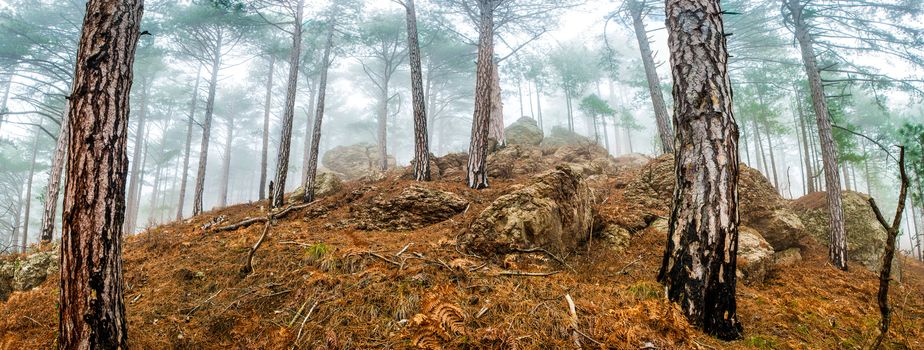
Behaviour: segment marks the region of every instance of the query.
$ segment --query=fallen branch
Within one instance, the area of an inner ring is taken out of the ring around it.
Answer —
[[[534,248],[522,249],[518,248],[514,249],[514,252],[519,253],[535,253],[539,252],[543,253],[554,260],[559,263],[563,266],[567,267],[569,270],[574,271],[572,267],[566,263],[564,259],[561,258],[549,251],[543,248],[536,247]]]
[[[260,237],[253,247],[250,249],[244,266],[242,267],[241,272],[243,275],[247,275],[253,272],[253,268],[252,264],[256,252],[262,244],[267,236],[272,225],[272,214],[267,219],[264,229]]]
[[[297,336],[292,348],[294,349],[297,345],[302,335],[303,328],[315,309],[317,307],[320,300],[316,300],[315,302],[309,310],[308,312],[301,323]]]
[[[569,310],[570,321],[573,332],[572,337],[577,347],[581,349],[580,341],[580,337],[578,335],[589,340],[599,346],[603,346],[604,344],[592,338],[588,335],[579,330],[578,324],[578,320],[576,312],[576,308],[573,300],[570,295],[566,293],[565,298],[568,304]]]
[[[389,259],[379,254],[372,252],[364,252],[363,254],[372,256],[399,267],[399,268],[403,266],[402,264]]]
[[[637,263],[642,259],[643,255],[640,254],[636,259],[631,262],[627,264],[616,273],[617,275],[621,275],[628,274],[628,273],[627,269]]]
[[[506,270],[498,273],[498,276],[521,276],[542,277],[549,276],[557,274],[562,271],[540,272],[528,272],[513,270]]]
[[[317,203],[317,201],[315,202],[307,203],[289,206],[276,213],[270,213],[266,216],[246,219],[237,223],[220,227],[212,231],[213,232],[231,231],[250,226],[257,223],[262,223],[268,221],[270,217],[273,219],[278,219],[287,217],[291,212],[309,207]]]

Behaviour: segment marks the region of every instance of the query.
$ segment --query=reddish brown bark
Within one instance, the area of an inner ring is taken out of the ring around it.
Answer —
[[[69,109],[71,137],[69,141],[65,188],[61,250],[61,265],[58,343],[60,349],[124,349],[128,347],[122,290],[121,234],[125,208],[125,181],[127,170],[126,144],[133,59],[138,38],[143,5],[141,0],[89,0],[77,55],[75,74]]]

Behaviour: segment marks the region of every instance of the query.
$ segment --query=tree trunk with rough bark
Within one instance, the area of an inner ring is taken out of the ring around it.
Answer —
[[[297,86],[302,41],[303,27],[302,20],[303,16],[304,0],[299,0],[296,7],[292,36],[292,47],[289,62],[289,73],[287,83],[286,103],[284,107],[284,111],[282,121],[281,133],[274,186],[274,191],[272,195],[272,207],[279,207],[284,205],[284,198],[289,167],[289,161]]]
[[[131,169],[128,189],[127,204],[127,215],[123,234],[130,234],[134,232],[136,224],[134,215],[141,200],[136,195],[139,191],[140,186],[139,182],[141,179],[139,175],[141,163],[143,145],[146,143],[145,134],[147,110],[147,103],[150,92],[151,85],[151,81],[142,79],[142,91],[140,99],[140,107],[138,115],[138,122],[133,143],[133,153],[131,163]]]
[[[486,165],[489,143],[489,131],[491,127],[493,86],[492,79],[494,48],[494,26],[493,9],[487,8],[489,4],[485,4],[481,0],[479,4],[480,8],[479,39],[476,76],[476,83],[473,120],[467,167],[467,185],[474,189],[483,189],[489,186],[488,182]]]
[[[414,137],[415,151],[413,163],[413,173],[416,181],[431,181],[427,119],[427,112],[425,103],[420,52],[415,5],[413,0],[406,0],[405,4],[407,24],[409,63],[411,72],[412,99],[414,114]]]
[[[67,112],[62,115],[62,121],[59,133],[57,138],[47,185],[46,190],[46,194],[41,225],[41,242],[45,243],[52,242],[55,226],[55,220],[57,211],[57,207],[61,186],[61,176],[63,171],[69,134],[69,126]]]
[[[795,29],[795,35],[799,44],[804,66],[808,79],[812,95],[812,101],[815,112],[825,176],[828,209],[830,217],[829,236],[829,259],[833,265],[842,270],[847,270],[847,241],[844,223],[844,212],[842,203],[837,153],[822,80],[813,48],[813,39],[802,13],[803,7],[800,0],[786,0],[791,14]]]
[[[193,216],[200,215],[203,211],[203,201],[205,180],[212,120],[214,112],[215,97],[218,83],[218,74],[221,67],[221,49],[223,45],[223,38],[220,31],[219,36],[216,41],[216,48],[210,72],[211,76],[209,82],[205,113],[203,120],[202,127],[203,131],[201,140],[197,173],[196,184],[194,192],[193,209]]]
[[[274,71],[276,59],[275,55],[270,55],[268,79],[267,78],[264,106],[263,130],[262,135],[262,144],[260,168],[260,178],[258,186],[258,199],[262,201],[266,198],[266,186],[268,166],[269,134],[273,84]]]
[[[383,95],[380,97],[377,124],[377,132],[379,160],[379,169],[383,172],[388,171],[387,132],[387,123],[389,111],[390,87],[390,75],[388,67],[388,63],[386,63],[383,72],[384,77],[380,83],[381,88],[380,93]]]
[[[86,7],[87,11],[79,44],[69,109],[71,134],[68,149],[61,239],[58,346],[62,349],[123,349],[128,348],[123,291],[121,248],[125,202],[125,180],[127,169],[126,145],[133,60],[142,16],[142,0],[90,0]]]
[[[805,180],[807,188],[807,194],[815,192],[816,188],[814,178],[814,171],[811,159],[812,155],[810,148],[809,140],[807,132],[804,111],[802,101],[800,96],[796,96],[799,124],[801,131],[803,153],[806,175]]]
[[[498,147],[507,145],[506,144],[504,125],[503,103],[499,75],[499,67],[497,62],[492,62],[491,82],[492,86],[491,95],[491,111],[489,135],[489,139],[493,139]]]
[[[637,41],[640,49],[643,64],[657,124],[662,149],[662,153],[669,153],[673,152],[674,142],[674,135],[664,99],[660,85],[660,80],[657,74],[657,69],[650,46],[647,31],[644,25],[643,18],[644,5],[637,0],[632,0],[628,6],[632,19]]]
[[[182,220],[183,215],[188,178],[188,174],[189,162],[191,150],[193,125],[195,118],[196,109],[198,101],[198,97],[201,69],[201,64],[197,70],[196,81],[194,85],[192,101],[191,100],[190,112],[187,121],[186,137],[184,153],[184,157],[178,197],[178,203],[176,217],[177,221]]]
[[[308,79],[308,82],[311,87],[309,94],[309,106],[306,112],[306,127],[303,148],[303,157],[302,164],[301,185],[303,188],[306,184],[311,152],[311,142],[313,130],[314,116],[316,109],[317,92],[318,88],[317,84],[312,84],[314,83],[313,79]]]
[[[741,338],[742,328],[736,316],[736,262],[738,239],[738,129],[732,112],[732,93],[727,70],[728,57],[719,0],[667,0],[666,12],[673,77],[674,123],[677,127],[675,155],[676,186],[664,259],[658,280],[666,285],[668,298],[678,304],[689,321],[707,333],[726,340]]]
[[[321,131],[325,107],[326,91],[329,67],[331,63],[331,52],[333,44],[333,21],[330,21],[326,41],[323,58],[318,90],[317,109],[315,115],[312,135],[311,138],[310,159],[308,163],[307,177],[305,180],[304,193],[303,197],[305,203],[313,202],[315,198],[315,190],[317,170],[320,149]]]

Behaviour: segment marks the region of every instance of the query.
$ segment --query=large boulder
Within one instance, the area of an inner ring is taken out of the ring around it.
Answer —
[[[736,274],[739,280],[748,285],[755,285],[763,283],[769,275],[774,263],[774,249],[763,237],[758,231],[746,226],[739,226],[739,230],[737,258],[736,262],[737,268]],[[660,236],[667,237],[669,226],[668,220],[664,219],[656,219],[649,227]]]
[[[551,133],[542,140],[541,145],[544,148],[557,148],[566,145],[584,145],[595,144],[595,142],[589,138],[564,128],[556,126],[552,128]]]
[[[346,180],[352,180],[361,178],[365,176],[375,175],[381,172],[380,159],[377,145],[365,143],[361,143],[347,146],[338,146],[326,152],[322,159],[323,166],[335,172],[344,176]],[[390,155],[387,158],[388,168],[394,168],[396,164],[395,158]]]
[[[538,146],[543,140],[544,136],[542,131],[538,126],[534,119],[523,116],[505,129],[505,137],[507,145],[521,145]]]
[[[487,164],[488,176],[491,178],[503,178],[508,179],[528,175],[536,174],[550,168],[543,160],[542,153],[539,148],[521,145],[509,145],[487,155]]]
[[[316,175],[315,199],[323,198],[335,194],[341,190],[343,185],[341,179],[336,175],[332,173],[325,172]],[[290,204],[300,202],[304,197],[304,189],[301,185],[287,199]]]
[[[559,166],[556,170],[535,176],[528,185],[497,198],[490,206],[482,211],[472,224],[470,230],[462,238],[465,245],[473,251],[488,255],[504,254],[519,249],[540,247],[556,253],[563,253],[573,250],[590,235],[594,223],[593,196],[582,175],[576,170],[567,166]]]
[[[871,270],[878,270],[881,263],[881,256],[884,250],[887,232],[878,221],[869,202],[869,196],[860,193],[849,191],[842,192],[845,226],[847,234],[848,258],[858,262]],[[820,243],[825,244],[829,242],[829,227],[830,223],[825,192],[815,192],[802,197],[794,201],[791,205],[807,228],[808,233]]]
[[[58,269],[59,260],[56,248],[51,250],[35,253],[24,257],[9,261],[0,262],[0,301],[6,301],[12,292],[21,291],[27,291],[32,289],[44,282],[49,275],[54,275]]]
[[[427,226],[444,221],[464,211],[470,203],[460,196],[450,192],[415,185],[406,188],[394,195],[386,193],[373,197],[366,203],[359,204],[352,214],[352,222],[359,230],[383,230],[392,231],[411,230]]]
[[[783,250],[793,247],[800,246],[802,239],[806,237],[805,226],[799,216],[794,213],[768,180],[758,171],[741,164],[739,168],[739,212],[741,225],[759,228],[762,235],[776,250]],[[673,155],[664,155],[650,162],[639,170],[626,186],[626,199],[650,210],[664,214],[668,213],[673,195],[675,177]]]

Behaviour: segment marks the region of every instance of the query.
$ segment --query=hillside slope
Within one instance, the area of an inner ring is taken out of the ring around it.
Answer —
[[[662,288],[655,280],[661,257],[664,236],[647,223],[664,212],[645,210],[624,197],[628,188],[642,173],[636,166],[618,166],[588,178],[597,198],[596,209],[606,221],[633,223],[638,227],[624,247],[593,239],[564,257],[540,252],[491,257],[473,256],[460,247],[458,239],[494,199],[531,181],[530,175],[515,172],[492,180],[491,189],[470,191],[456,174],[424,185],[407,180],[402,172],[346,183],[340,191],[276,222],[256,256],[253,273],[244,277],[239,271],[250,247],[265,228],[260,223],[235,230],[215,231],[217,227],[264,215],[264,203],[244,204],[216,210],[182,222],[155,227],[127,239],[124,248],[125,297],[131,345],[138,349],[315,349],[428,348],[513,349],[574,348],[575,338],[586,348],[641,349],[851,349],[868,347],[877,332],[876,275],[854,263],[849,273],[840,271],[825,263],[826,249],[810,240],[801,243],[803,259],[787,267],[775,267],[763,283],[738,287],[739,316],[746,330],[743,341],[721,342],[691,328],[676,308],[664,300]],[[31,291],[13,293],[8,301],[0,303],[0,349],[38,349],[55,347],[57,278],[53,276]],[[902,282],[894,284],[892,299],[895,308],[888,348],[924,349],[924,267],[905,258]],[[410,230],[421,217],[408,217],[397,226],[382,225],[384,215],[405,212],[415,199],[387,202],[414,186],[450,192],[469,202],[463,211],[442,222]],[[572,330],[566,294],[574,299],[579,334]],[[529,271],[542,276],[512,275]],[[384,203],[399,203],[397,207],[382,207]]]

